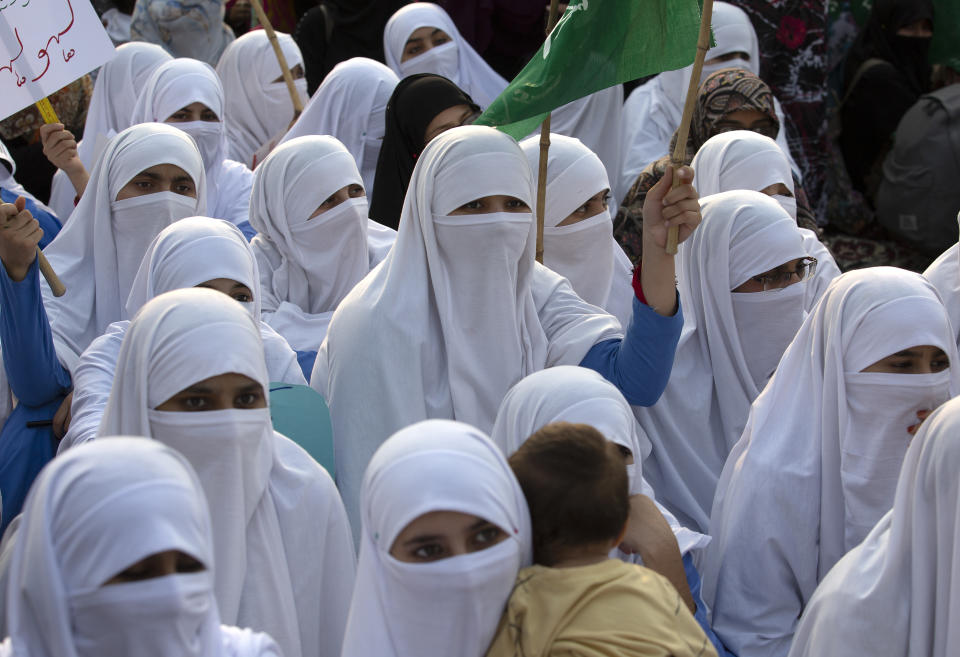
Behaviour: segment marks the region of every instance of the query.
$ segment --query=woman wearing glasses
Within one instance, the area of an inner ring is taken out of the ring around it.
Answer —
[[[712,537],[703,566],[703,597],[712,610],[713,627],[730,650],[741,657],[786,657],[798,620],[818,584],[843,555],[861,542],[893,505],[898,476],[913,434],[930,411],[960,392],[956,348],[948,316],[933,287],[917,274],[887,266],[847,272],[834,280],[782,356],[775,374],[752,406],[744,433],[731,452],[717,486],[710,527]],[[711,221],[706,213],[701,231]],[[776,323],[764,327],[776,332]],[[875,624],[889,621],[877,616]]]
[[[684,324],[669,383],[658,403],[648,408],[634,407],[635,415],[652,442],[652,452],[644,459],[643,474],[657,492],[657,497],[685,526],[706,534],[715,487],[729,452],[742,433],[752,401],[757,397],[802,322],[805,281],[815,270],[816,261],[807,257],[797,224],[775,200],[759,192],[737,190],[702,198],[702,228],[681,246],[678,256],[679,294],[685,310]]]

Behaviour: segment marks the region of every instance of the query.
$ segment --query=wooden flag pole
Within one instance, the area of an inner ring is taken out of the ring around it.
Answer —
[[[283,78],[291,98],[294,110],[294,119],[298,118],[301,114],[303,110],[303,104],[297,91],[285,57],[280,46],[275,32],[262,6],[260,0],[251,0],[252,5],[256,14],[259,23],[263,28],[266,33],[280,66]]]
[[[671,163],[674,169],[672,184],[675,189],[681,184],[676,170],[684,164],[690,125],[693,111],[697,98],[701,73],[706,54],[710,46],[711,23],[713,0],[703,0],[701,20],[698,39],[697,50],[687,91],[682,117],[677,134],[677,140],[671,158]],[[678,248],[679,226],[671,226],[668,231],[666,253],[673,255],[677,253]]]
[[[37,256],[39,269],[50,287],[55,297],[60,297],[64,295],[66,291],[65,285],[62,282],[39,247],[37,247]],[[57,115],[48,98],[44,98],[35,103],[45,123],[60,123]],[[15,203],[20,211],[23,209],[24,202]]]
[[[548,154],[550,139],[551,114],[548,113],[541,126],[538,175],[536,219],[537,223],[536,238],[536,261],[542,264],[544,247],[543,242],[545,215],[546,191]],[[548,18],[546,35],[550,34],[557,23],[558,17],[558,0],[551,0]]]

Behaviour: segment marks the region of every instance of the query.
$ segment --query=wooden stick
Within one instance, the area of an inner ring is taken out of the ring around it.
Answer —
[[[684,163],[691,119],[698,94],[700,79],[705,58],[710,46],[710,35],[713,0],[703,0],[701,20],[696,54],[686,96],[681,122],[678,129],[676,143],[671,159],[671,163],[674,169],[672,184],[675,189],[681,184],[677,171]],[[666,253],[673,255],[677,253],[678,248],[679,226],[671,226],[668,231]]]
[[[294,109],[294,119],[298,118],[303,110],[303,104],[297,91],[285,57],[280,46],[275,32],[262,6],[260,0],[251,0],[252,5],[256,14],[258,21],[266,33],[275,55],[279,63],[284,81],[286,84]]]
[[[55,297],[60,297],[64,295],[66,291],[65,286],[58,276],[41,250],[37,247],[37,256],[39,268]],[[35,103],[45,123],[58,123],[59,120],[54,109],[50,103],[48,98],[44,98]],[[17,203],[17,206],[21,211],[23,203]]]
[[[551,114],[548,113],[541,126],[539,160],[536,218],[537,222],[536,239],[536,261],[543,264],[543,241],[545,214],[548,154],[550,138]],[[546,35],[550,34],[557,23],[558,17],[558,0],[551,0],[547,24]]]

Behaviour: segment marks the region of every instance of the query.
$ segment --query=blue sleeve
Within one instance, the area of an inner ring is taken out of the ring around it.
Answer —
[[[257,234],[257,232],[248,221],[243,221],[235,226],[239,229],[249,243]]]
[[[39,472],[56,454],[56,443],[51,426],[46,422],[52,420],[63,399],[59,397],[49,403],[39,407],[28,406],[22,403],[18,404],[9,417],[0,432],[0,489],[3,507],[0,522],[0,535],[14,517],[21,512],[28,490]],[[44,425],[39,427],[27,426],[30,421],[40,421]]]
[[[682,310],[678,299],[677,313],[670,317],[664,317],[634,297],[632,317],[624,338],[605,340],[594,345],[581,362],[581,366],[595,370],[616,386],[631,405],[650,406],[656,403],[666,386],[669,379],[676,350],[683,324]]]
[[[297,360],[306,380],[309,381],[313,370],[317,355],[317,350],[311,350],[307,351],[296,351]]]
[[[696,608],[694,615],[695,619],[717,651],[719,657],[736,657],[733,653],[729,652],[713,630],[708,621],[706,606],[702,599],[701,591],[702,583],[699,573],[694,565],[690,553],[683,555],[683,561],[686,577]]]
[[[5,369],[12,389],[19,402],[32,406],[41,406],[69,391],[71,384],[71,376],[57,359],[52,334],[44,307],[40,290],[38,263],[35,258],[24,281],[16,282],[11,280],[4,266],[0,263],[0,341]]]
[[[40,241],[39,245],[41,249],[45,248],[58,234],[63,225],[55,215],[40,208],[36,202],[29,198],[25,197],[25,209],[31,212],[32,216],[37,219],[43,232],[43,236]],[[6,189],[0,189],[0,200],[8,203],[12,203],[21,195]]]

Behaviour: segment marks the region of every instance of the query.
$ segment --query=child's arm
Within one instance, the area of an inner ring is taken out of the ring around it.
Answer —
[[[678,544],[670,527],[652,500],[645,495],[639,494],[630,497],[630,513],[625,536],[619,547],[623,551],[631,554],[638,553],[643,561],[643,565],[665,577],[676,589],[691,612],[696,612],[696,607],[688,583]]]

